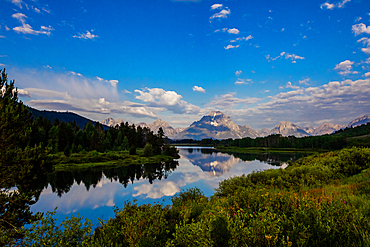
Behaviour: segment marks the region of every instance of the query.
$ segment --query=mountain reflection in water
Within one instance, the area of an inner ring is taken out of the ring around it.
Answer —
[[[113,206],[122,207],[126,200],[137,199],[138,204],[154,203],[162,200],[166,204],[171,204],[171,197],[182,190],[191,187],[197,187],[207,196],[213,195],[215,189],[222,180],[259,170],[279,168],[282,163],[299,158],[298,154],[230,154],[217,152],[213,149],[196,147],[189,148],[179,147],[180,160],[163,163],[128,166],[112,168],[99,168],[80,170],[59,171],[48,175],[46,179],[38,184],[41,194],[36,198],[37,202],[30,209],[35,212],[43,212],[50,211],[57,207],[57,218],[63,220],[66,216],[80,214],[98,224],[97,217],[105,220],[114,216]]]

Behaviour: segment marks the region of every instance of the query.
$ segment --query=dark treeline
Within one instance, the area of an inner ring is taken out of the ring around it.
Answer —
[[[40,192],[50,184],[52,191],[60,197],[65,193],[68,193],[75,182],[80,185],[83,184],[88,191],[91,187],[95,187],[101,181],[104,175],[108,179],[116,181],[120,183],[126,188],[129,183],[133,183],[135,180],[146,179],[151,183],[156,180],[166,179],[178,166],[178,161],[175,160],[170,162],[164,162],[151,164],[135,165],[125,166],[110,168],[97,168],[85,170],[56,171],[47,175],[42,183],[39,182]],[[36,200],[38,200],[39,194],[36,195]]]
[[[136,154],[136,148],[145,148],[145,155],[149,156],[154,155],[161,154],[162,149],[169,154],[170,148],[164,146],[167,140],[162,129],[159,129],[158,134],[154,134],[149,128],[132,125],[129,125],[128,122],[104,130],[104,126],[99,123],[92,124],[91,122],[87,123],[82,129],[75,121],[67,123],[55,119],[53,125],[49,119],[40,116],[33,122],[30,146],[41,143],[46,147],[50,147],[52,153],[63,152],[67,156],[72,153],[91,151],[95,150],[99,152],[112,151],[121,151],[130,150],[130,154]]]
[[[335,135],[347,137],[355,137],[362,136],[370,134],[370,122],[366,123],[368,124],[364,124],[356,127],[348,127],[344,129],[340,129],[331,135]]]
[[[347,146],[347,140],[345,137],[339,136],[321,135],[323,136],[313,136],[298,138],[291,136],[285,137],[279,134],[271,135],[266,137],[254,138],[256,139],[248,138],[236,139],[231,141],[227,146],[243,147],[241,148],[250,147],[257,147],[280,148],[286,148],[309,149],[325,149],[336,150],[341,149]]]

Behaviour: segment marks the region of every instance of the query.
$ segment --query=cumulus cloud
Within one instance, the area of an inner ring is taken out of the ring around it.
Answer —
[[[234,39],[236,40],[231,40],[230,42],[246,41],[247,41],[251,39],[252,39],[254,38],[250,35],[246,37],[241,37]]]
[[[197,91],[200,92],[205,93],[205,89],[203,89],[203,88],[198,86],[194,86],[193,89],[193,91]]]
[[[359,35],[363,33],[370,34],[370,26],[367,26],[363,23],[358,23],[360,24],[356,24],[352,26],[352,32],[356,33],[355,34],[355,36]]]
[[[264,127],[271,127],[281,120],[291,121],[302,126],[307,126],[312,125],[316,122],[330,117],[336,119],[335,123],[346,124],[350,120],[357,117],[362,114],[367,113],[370,108],[370,79],[351,81],[353,80],[333,81],[318,87],[313,87],[294,89],[288,92],[284,92],[268,97],[269,101],[261,103],[255,106],[250,106],[239,109],[230,109],[226,112],[234,118],[246,122],[259,128]],[[275,120],[270,123],[265,120],[269,118]]]
[[[116,87],[119,82],[118,80],[106,80],[100,77],[96,76],[96,77],[99,81],[104,82],[111,84],[111,86],[116,88]],[[79,74],[80,76],[82,75],[80,74]]]
[[[305,78],[307,79],[300,80],[299,83],[300,84],[310,85],[309,84],[308,82],[310,81],[310,78]]]
[[[238,71],[237,72],[236,70],[235,75],[238,76],[243,72],[240,70]]]
[[[293,84],[289,81],[288,83],[287,81],[286,88],[298,89],[301,87],[297,86],[291,85]]]
[[[98,37],[100,37],[96,35],[91,33],[92,32],[94,31],[92,29],[90,33],[90,31],[86,31],[86,33],[80,33],[77,35],[72,36],[75,38],[82,39],[93,39]]]
[[[23,0],[11,0],[11,2],[21,9],[22,9],[22,4],[25,4],[27,6],[24,2],[21,1]]]
[[[331,10],[335,8],[343,8],[346,3],[352,1],[350,0],[344,0],[340,2],[339,2],[336,4],[331,4],[327,2],[320,5],[320,8],[323,9],[329,9]]]
[[[49,25],[48,27],[44,26],[41,26],[41,28],[39,31],[35,30],[28,24],[27,24],[25,20],[27,17],[25,14],[21,13],[16,13],[11,16],[16,19],[20,22],[21,22],[22,26],[14,27],[13,30],[18,33],[31,34],[35,35],[42,34],[50,35],[52,30],[55,30]]]
[[[365,53],[370,55],[370,38],[364,37],[360,39],[356,42],[362,42],[365,47],[366,45],[366,48],[361,48],[361,51]],[[369,27],[370,29],[370,26]]]
[[[239,34],[240,31],[237,29],[235,28],[231,28],[233,29],[228,29],[227,32],[233,34]]]
[[[227,8],[225,8],[218,13],[216,13],[210,17],[210,20],[215,19],[227,18],[230,13],[231,13],[230,9],[226,7]]]
[[[234,46],[230,44],[227,46],[223,48],[227,50],[230,49],[237,48],[241,45],[238,45]]]
[[[144,90],[135,90],[136,93],[140,93],[135,98],[145,102],[150,103],[149,106],[162,107],[168,110],[178,114],[185,113],[198,113],[200,109],[199,107],[191,104],[183,100],[182,101],[182,96],[178,94],[174,91],[166,91],[160,88],[147,88]]]
[[[355,74],[359,73],[357,71],[353,71],[352,64],[353,66],[354,62],[349,60],[346,60],[340,63],[335,66],[334,70],[337,70],[339,74],[345,76],[351,74]]]
[[[223,7],[223,5],[221,4],[213,4],[211,7],[212,10],[219,9]]]
[[[244,84],[253,83],[252,79],[241,79],[239,77],[235,83],[236,84]]]
[[[370,77],[370,72],[368,72],[364,74],[366,78],[367,77]]]

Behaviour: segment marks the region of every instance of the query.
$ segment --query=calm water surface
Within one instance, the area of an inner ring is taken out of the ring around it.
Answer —
[[[56,172],[48,176],[48,180],[45,184],[36,204],[31,207],[32,212],[42,211],[41,212],[51,211],[58,206],[56,217],[62,221],[66,216],[78,214],[93,221],[94,225],[98,225],[98,218],[106,220],[114,216],[113,206],[122,207],[126,200],[137,199],[138,204],[144,204],[158,202],[171,203],[171,197],[182,190],[193,187],[197,187],[207,196],[212,195],[219,182],[230,177],[251,173],[252,171],[279,168],[285,161],[298,159],[301,155],[295,154],[270,154],[258,155],[254,154],[232,155],[216,152],[212,148],[198,147],[179,147],[180,160],[170,163],[150,164],[139,166],[132,166],[119,168],[82,170],[63,172]]]

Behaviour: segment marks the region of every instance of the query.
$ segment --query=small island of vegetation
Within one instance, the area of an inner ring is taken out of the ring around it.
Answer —
[[[188,189],[172,197],[172,205],[165,205],[160,203],[139,205],[135,200],[126,202],[122,208],[115,208],[115,217],[106,221],[101,221],[98,227],[93,228],[91,222],[81,217],[66,218],[59,226],[54,217],[55,212],[31,214],[29,208],[34,202],[34,197],[40,193],[40,188],[33,186],[35,180],[41,179],[55,169],[62,169],[89,163],[98,166],[105,162],[112,165],[122,159],[130,159],[132,163],[140,157],[147,158],[157,157],[152,155],[176,156],[177,152],[172,148],[163,144],[165,137],[160,133],[155,135],[142,129],[141,134],[145,139],[137,138],[139,129],[125,124],[105,130],[99,125],[88,125],[81,129],[73,124],[49,123],[44,119],[33,120],[26,106],[19,102],[13,81],[8,84],[6,73],[2,70],[0,106],[0,152],[1,157],[0,230],[0,244],[7,246],[370,246],[370,150],[366,144],[367,137],[352,142],[349,135],[330,143],[337,145],[333,148],[321,146],[311,138],[297,140],[289,143],[280,136],[267,137],[287,146],[273,148],[307,148],[288,145],[307,142],[311,147],[307,150],[326,149],[330,151],[312,154],[290,163],[286,169],[272,169],[235,177],[222,181],[213,196],[207,197],[197,188]],[[231,140],[217,141],[228,147],[248,148],[248,139],[244,141]],[[63,135],[57,136],[60,130],[65,131]],[[269,149],[274,146],[262,146]]]

